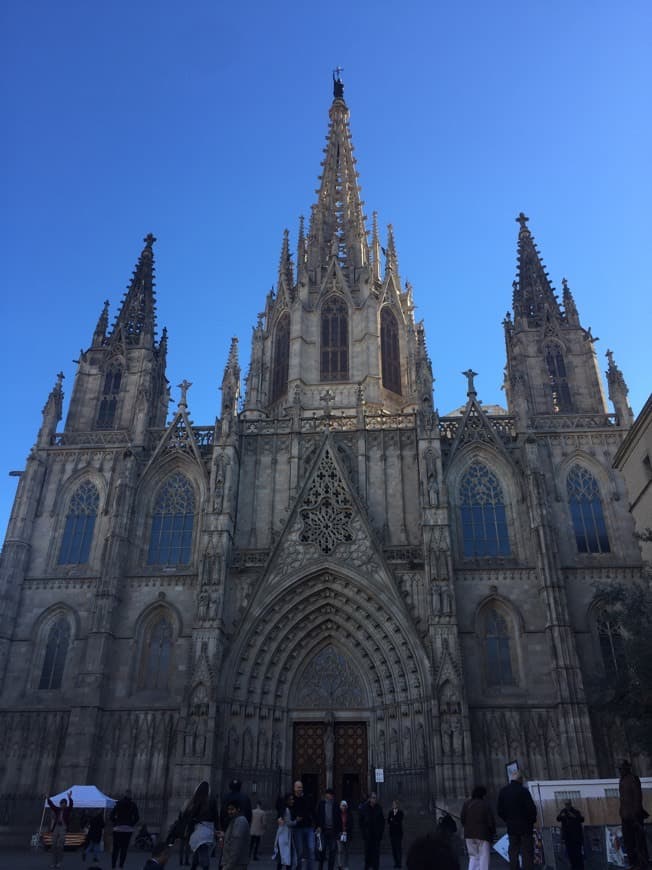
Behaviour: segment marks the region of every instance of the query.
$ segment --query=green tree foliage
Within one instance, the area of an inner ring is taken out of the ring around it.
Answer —
[[[600,587],[599,593],[604,605],[603,613],[612,626],[616,626],[619,633],[611,670],[606,666],[607,673],[603,707],[618,715],[626,725],[628,736],[633,746],[648,753],[652,753],[652,578],[648,575],[639,582],[630,585],[612,584]]]

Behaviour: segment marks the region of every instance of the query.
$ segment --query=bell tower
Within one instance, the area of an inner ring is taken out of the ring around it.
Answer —
[[[306,410],[353,413],[364,403],[368,410],[385,410],[395,413],[415,408],[429,390],[417,373],[425,367],[423,327],[415,323],[411,286],[401,283],[393,229],[389,225],[385,247],[381,247],[377,218],[374,212],[370,242],[364,213],[349,126],[349,114],[339,73],[335,73],[330,118],[316,202],[312,207],[308,231],[300,218],[295,267],[287,229],[284,233],[276,285],[267,296],[265,307],[254,330],[250,369],[244,406],[245,413],[278,416],[289,406]]]

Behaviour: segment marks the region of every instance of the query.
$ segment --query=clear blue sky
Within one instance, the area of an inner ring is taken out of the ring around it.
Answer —
[[[584,325],[592,327],[603,371],[608,347],[629,381],[631,405],[638,413],[650,391],[650,279],[652,114],[650,110],[652,6],[648,0],[499,0],[311,3],[141,0],[5,0],[0,11],[2,94],[0,272],[4,425],[0,474],[0,532],[4,529],[17,482],[7,472],[22,468],[40,424],[40,412],[61,368],[69,397],[79,349],[87,347],[105,297],[115,312],[147,232],[156,234],[158,324],[169,326],[169,380],[192,380],[188,403],[196,424],[212,424],[219,406],[219,386],[232,335],[239,336],[243,374],[248,362],[251,329],[276,276],[283,229],[289,227],[294,245],[299,214],[309,214],[320,169],[334,66],[341,65],[366,212],[394,225],[402,277],[411,281],[434,369],[436,406],[444,414],[465,401],[464,368],[474,367],[479,396],[485,403],[505,403],[500,388],[505,355],[501,322],[512,300],[518,212],[524,210],[556,288],[567,276]]]

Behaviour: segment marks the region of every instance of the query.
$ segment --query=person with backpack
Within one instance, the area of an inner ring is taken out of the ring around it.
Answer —
[[[111,813],[111,819],[113,826],[112,868],[114,870],[119,860],[119,867],[123,869],[133,831],[140,818],[137,806],[132,797],[131,791],[127,789],[115,805]]]

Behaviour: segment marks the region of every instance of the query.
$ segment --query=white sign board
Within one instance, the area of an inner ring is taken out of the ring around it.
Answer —
[[[378,785],[378,783],[383,783],[384,781],[384,769],[380,768],[376,768],[375,771],[375,781]]]

